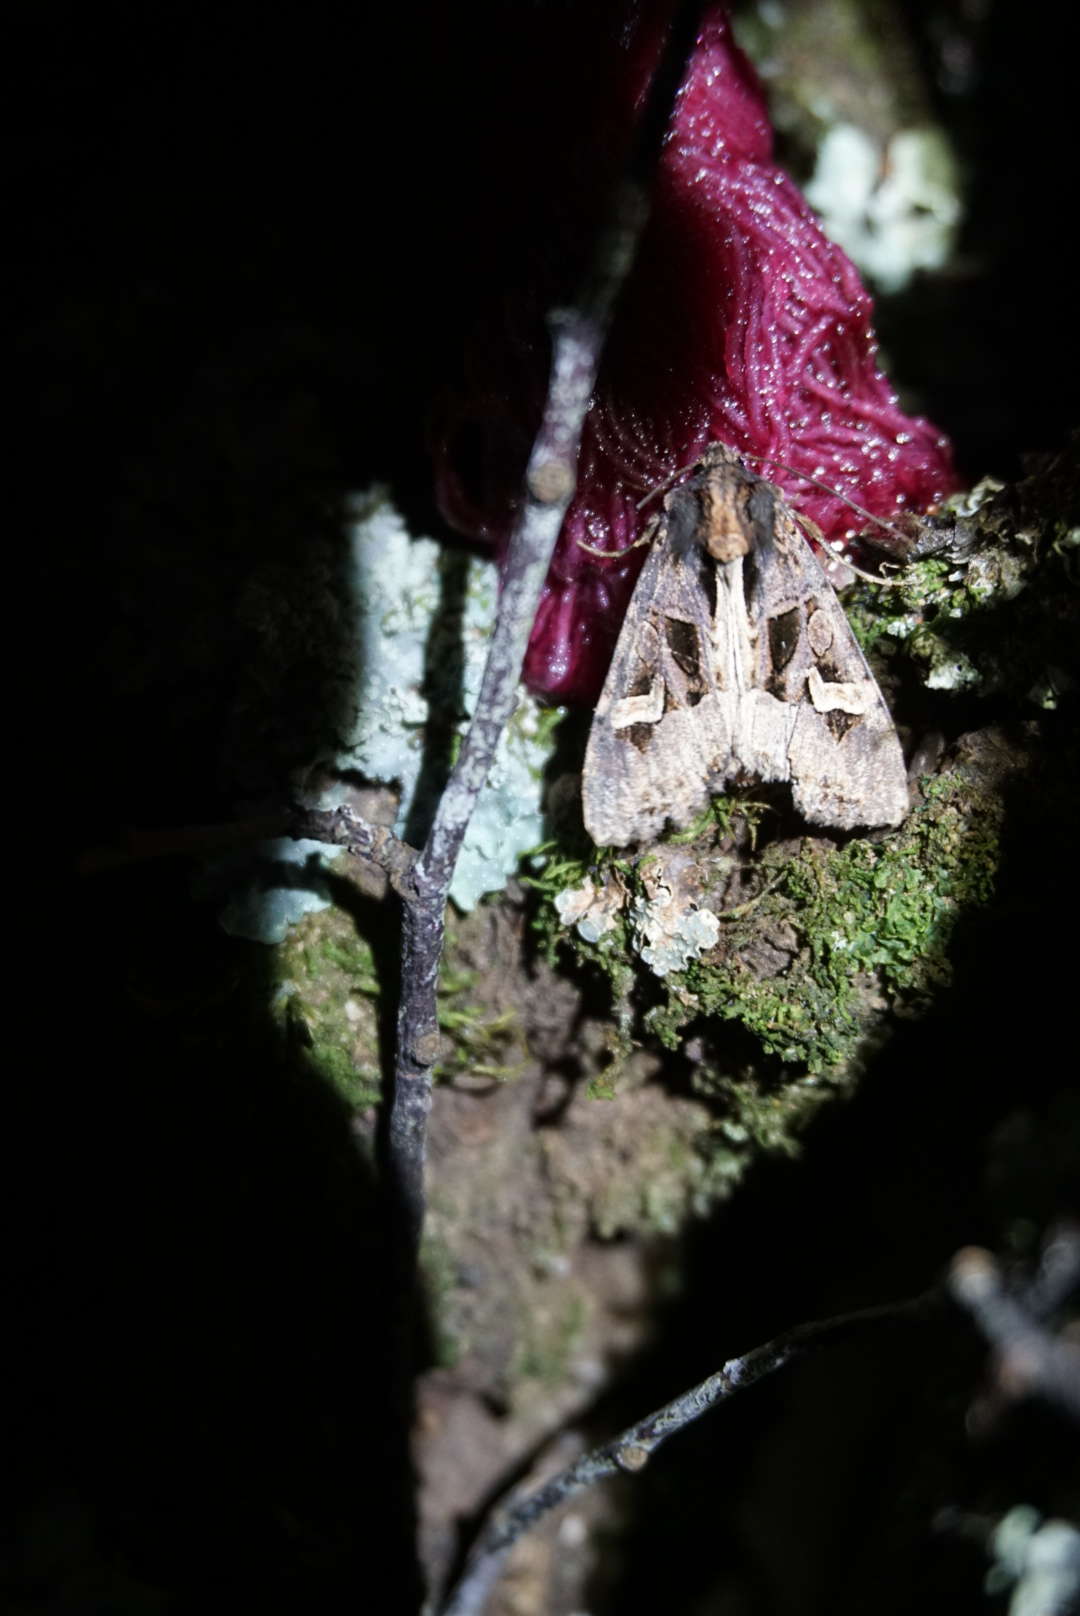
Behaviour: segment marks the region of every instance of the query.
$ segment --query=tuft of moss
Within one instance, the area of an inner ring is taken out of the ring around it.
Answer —
[[[583,1337],[587,1320],[587,1310],[584,1298],[578,1293],[571,1291],[561,1297],[559,1307],[539,1308],[528,1317],[526,1337],[519,1342],[516,1360],[512,1369],[512,1381],[527,1380],[539,1381],[544,1387],[557,1388],[564,1386],[570,1378],[569,1364]]]
[[[1067,467],[1056,463],[1028,483],[1007,489],[989,478],[970,493],[947,502],[946,512],[915,544],[915,558],[907,561],[889,589],[860,583],[844,598],[845,609],[864,650],[889,659],[902,653],[928,690],[1004,696],[1017,706],[1050,705],[1039,693],[1056,690],[1058,669],[1072,663],[1071,613],[1065,605],[1076,592],[1075,561],[1080,535],[1072,510],[1077,496]]]
[[[277,952],[278,984],[271,1002],[283,1037],[301,1053],[305,1064],[338,1092],[351,1108],[364,1109],[377,1103],[380,1096],[378,1021],[379,988],[372,949],[358,934],[353,919],[341,909],[331,908],[307,916],[293,928]]]
[[[842,844],[820,837],[772,845],[754,860],[759,897],[720,914],[721,936],[716,947],[661,982],[659,1000],[644,1014],[644,1027],[666,1047],[680,1050],[690,1029],[710,1018],[741,1024],[763,1052],[790,1068],[791,1085],[766,1093],[753,1074],[744,1081],[698,1075],[699,1086],[724,1089],[729,1117],[770,1148],[783,1147],[792,1127],[820,1101],[822,1084],[844,1083],[855,1074],[861,1047],[880,1011],[890,1005],[910,1013],[924,1006],[951,977],[950,944],[960,919],[992,898],[1000,854],[1002,806],[998,783],[959,754],[952,769],[922,783],[920,799],[901,828],[878,838],[854,838]],[[585,942],[572,931],[561,931],[562,944],[609,976],[614,994],[629,1003],[626,971],[643,984],[644,972],[627,951],[628,935],[625,927],[596,943]]]
[[[277,953],[278,980],[272,1003],[281,1033],[311,1069],[332,1086],[352,1109],[366,1110],[382,1098],[378,1016],[380,989],[372,947],[357,931],[353,917],[336,907],[309,914],[293,926]],[[435,1068],[437,1077],[449,1080],[463,1073],[496,1081],[507,1081],[520,1071],[520,1061],[507,1060],[507,1051],[521,1042],[514,1012],[486,1010],[476,1004],[476,973],[463,967],[455,956],[455,933],[449,932],[438,989],[438,1016],[445,1052]]]
[[[951,976],[949,945],[958,922],[973,907],[990,901],[998,865],[1002,808],[997,793],[977,790],[969,769],[962,768],[923,784],[922,800],[899,831],[879,840],[855,839],[842,846],[808,837],[793,857],[787,848],[771,850],[762,858],[763,871],[774,867],[779,879],[749,913],[732,922],[717,954],[688,967],[683,987],[650,1017],[652,1027],[669,1043],[678,1039],[689,1018],[684,992],[688,991],[693,1014],[740,1021],[768,1053],[816,1078],[839,1080],[854,1061],[866,1032],[868,999],[884,994],[909,1010],[923,1005]],[[796,945],[785,968],[770,974],[760,973],[761,941],[782,934]]]
[[[478,1006],[474,993],[477,983],[477,972],[458,966],[454,960],[454,936],[449,933],[437,991],[438,1024],[444,1039],[445,1053],[435,1067],[436,1076],[447,1081],[465,1073],[472,1078],[506,1082],[520,1074],[524,1064],[519,1060],[508,1062],[505,1057],[511,1048],[520,1048],[520,1032],[517,1015],[513,1009],[490,1013]]]

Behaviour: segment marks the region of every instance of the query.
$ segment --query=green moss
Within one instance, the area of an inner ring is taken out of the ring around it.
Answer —
[[[532,1379],[554,1388],[564,1387],[569,1379],[569,1361],[584,1332],[587,1317],[584,1299],[578,1293],[561,1295],[560,1305],[549,1313],[539,1308],[528,1316],[528,1337],[520,1343],[512,1380]]]
[[[729,965],[699,964],[685,974],[694,1002],[691,1016],[682,1002],[673,996],[649,1020],[668,1044],[681,1039],[688,1021],[702,1014],[740,1022],[754,1035],[764,1051],[790,1065],[803,1066],[815,1074],[834,1071],[851,1055],[860,1030],[853,991],[846,985],[839,990],[819,972],[799,960],[780,977],[760,979],[737,960]],[[816,917],[809,910],[802,918],[811,926]]]
[[[448,1081],[461,1074],[496,1081],[508,1081],[522,1071],[522,1060],[505,1058],[512,1049],[520,1050],[520,1030],[515,1010],[493,1010],[480,1002],[483,984],[477,972],[460,964],[462,941],[452,926],[446,933],[446,949],[441,963],[437,995],[438,1024],[444,1039],[444,1053],[434,1068],[437,1078]]]
[[[340,910],[332,908],[304,917],[277,951],[278,985],[272,1002],[283,1035],[316,1075],[333,1086],[350,1106],[361,1110],[378,1102],[380,1091],[378,1024],[378,986],[371,947],[358,935],[352,918]]]
[[[865,998],[871,980],[910,1007],[924,1001],[950,977],[949,944],[958,921],[971,907],[989,901],[998,864],[1001,809],[996,797],[975,795],[967,770],[926,783],[922,801],[899,832],[880,841],[857,839],[840,848],[810,840],[798,856],[786,860],[778,886],[732,935],[719,965],[705,961],[688,969],[685,983],[704,1013],[741,1021],[768,1052],[816,1077],[836,1076],[856,1053],[865,1025]],[[788,969],[763,979],[745,964],[741,950],[770,918],[793,929],[800,946]],[[685,1011],[675,999],[664,1008],[669,1038],[686,1020]]]
[[[371,947],[357,932],[353,919],[342,910],[332,908],[309,915],[294,927],[277,952],[278,984],[272,1003],[283,1035],[311,1069],[333,1086],[352,1108],[363,1109],[379,1103],[381,1079],[378,1015],[380,989]],[[436,1067],[437,1076],[447,1079],[462,1073],[502,1081],[517,1075],[521,1062],[507,1061],[507,1048],[520,1040],[514,1012],[485,1010],[476,1006],[477,974],[461,968],[455,958],[454,932],[449,933],[437,991],[439,1025],[445,1041],[445,1054]]]
[[[921,799],[899,831],[876,840],[858,838],[841,845],[819,838],[767,848],[758,862],[762,896],[727,913],[718,947],[662,983],[663,998],[645,1015],[645,1028],[668,1048],[680,1049],[688,1026],[709,1017],[742,1023],[765,1053],[802,1072],[810,1086],[769,1095],[721,1080],[733,1114],[758,1141],[775,1149],[788,1136],[791,1126],[820,1100],[820,1080],[836,1083],[849,1075],[868,1025],[868,996],[885,994],[910,1010],[923,1004],[950,978],[950,941],[962,915],[991,898],[998,863],[1001,804],[995,789],[979,785],[975,771],[960,765],[952,772],[924,783]],[[607,973],[627,1001],[625,931],[609,951],[563,930],[560,938],[579,956]],[[780,934],[785,944],[774,965],[763,966],[762,946]]]
[[[909,562],[896,576],[894,588],[860,584],[844,596],[844,608],[865,651],[891,659],[901,651],[928,689],[1005,696],[1017,707],[1054,704],[1040,700],[1039,693],[1056,689],[1056,670],[1071,663],[1070,614],[1061,607],[1077,591],[1073,571],[1076,537],[1065,516],[1054,514],[1068,503],[1065,495],[1052,490],[1041,496],[1027,492],[1027,485],[1004,493],[990,481],[968,496],[956,497],[952,518],[968,525],[967,539],[947,553]]]
[[[458,1264],[449,1245],[428,1227],[425,1232],[420,1254],[421,1281],[427,1306],[427,1314],[431,1331],[434,1363],[439,1368],[453,1368],[468,1352],[471,1342],[453,1323],[457,1311],[453,1305],[456,1292]]]

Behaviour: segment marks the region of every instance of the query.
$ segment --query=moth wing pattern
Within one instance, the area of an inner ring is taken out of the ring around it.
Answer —
[[[784,704],[793,719],[787,746],[788,773],[795,807],[810,822],[846,830],[862,826],[889,826],[901,823],[909,808],[906,767],[893,719],[835,592],[780,492],[759,481],[750,502],[755,508],[755,546],[746,564],[753,576],[746,580],[748,615],[757,628],[756,681]]]
[[[685,828],[704,810],[710,797],[735,778],[790,782],[797,811],[814,823],[843,828],[900,823],[908,809],[906,770],[892,719],[834,592],[778,490],[745,471],[734,452],[718,445],[705,452],[698,477],[667,495],[661,527],[636,586],[592,723],[582,776],[585,826],[599,846],[654,841],[666,827]]]
[[[668,509],[640,574],[594,715],[584,761],[583,793],[586,828],[598,846],[655,840],[669,823],[684,828],[706,808],[712,790],[719,790],[724,778],[717,761],[730,755],[730,722],[725,729],[723,705],[718,699],[712,644],[713,562],[696,542],[688,542],[679,508]]]

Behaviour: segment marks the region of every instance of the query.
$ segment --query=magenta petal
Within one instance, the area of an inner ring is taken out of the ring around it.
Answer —
[[[578,488],[562,529],[525,663],[529,688],[550,699],[589,702],[597,696],[644,551],[630,549],[645,520],[637,502],[716,440],[812,474],[882,517],[932,505],[957,486],[947,440],[927,422],[905,416],[876,364],[871,301],[846,255],[826,239],[794,184],[770,162],[771,139],[758,82],[732,40],[724,9],[716,7],[703,28],[677,107],[656,182],[652,216],[610,339],[581,445]],[[503,545],[513,524],[520,473],[541,400],[546,355],[526,337],[536,288],[505,306],[502,327],[480,339],[471,357],[471,381],[449,410],[438,450],[438,492],[446,517],[469,534]],[[860,523],[845,502],[774,466],[761,467],[830,538],[842,540]],[[481,457],[464,477],[462,447],[470,421],[480,426]],[[624,553],[605,560],[583,546]]]

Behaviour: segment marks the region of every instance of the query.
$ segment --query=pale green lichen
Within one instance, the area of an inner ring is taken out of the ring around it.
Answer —
[[[721,922],[705,900],[710,861],[702,861],[684,846],[675,842],[657,850],[639,865],[629,892],[628,915],[638,956],[660,979],[685,970],[689,963],[717,944]]]
[[[420,780],[423,732],[430,708],[423,691],[442,672],[443,659],[426,652],[439,604],[436,587],[441,549],[431,540],[411,538],[387,496],[377,493],[358,503],[351,541],[363,627],[362,669],[357,692],[357,724],[337,761],[339,768],[357,771],[369,779],[397,783],[402,794],[396,829],[403,834]],[[501,890],[524,854],[542,840],[541,776],[549,754],[551,729],[558,716],[522,694],[514,717],[503,736],[462,846],[451,888],[451,898],[460,909],[471,909],[486,893]],[[461,691],[451,693],[470,716],[480,687],[497,605],[497,573],[490,563],[474,560],[468,565],[461,623],[451,625],[450,659],[460,654]]]
[[[736,35],[768,84],[771,118],[781,138],[782,160],[803,183],[807,199],[821,215],[824,228],[883,293],[900,292],[918,271],[941,268],[953,252],[962,215],[960,170],[945,128],[936,122],[917,59],[902,29],[883,27],[871,8],[846,0],[822,6],[810,0],[780,6],[749,1],[735,9]]]
[[[635,900],[629,913],[638,939],[640,956],[658,977],[662,978],[685,969],[690,962],[716,945],[720,930],[720,923],[715,913],[706,907],[681,908],[669,898]]]
[[[497,574],[491,563],[451,556],[431,539],[412,537],[384,489],[354,499],[348,536],[351,597],[355,612],[355,664],[340,670],[354,718],[333,761],[333,771],[393,786],[400,797],[395,829],[399,835],[430,812],[430,802],[418,802],[418,793],[432,785],[423,776],[432,713],[457,727],[446,739],[450,750],[458,743],[477,696],[497,604]],[[542,776],[559,710],[543,709],[523,692],[515,716],[504,733],[464,839],[450,893],[459,910],[471,909],[487,893],[501,890],[526,851],[540,843]],[[299,871],[286,882],[257,874],[235,890],[222,917],[227,930],[255,941],[281,943],[289,926],[329,901],[319,862],[334,860],[338,850],[280,841],[262,849],[262,865],[289,864]],[[331,808],[347,797],[344,785],[321,794],[317,806]],[[441,594],[453,596],[459,584],[461,600],[443,600]]]
[[[280,944],[286,939],[290,928],[306,915],[324,910],[331,902],[324,877],[326,847],[321,842],[281,838],[260,845],[259,870],[230,884],[232,889],[219,914],[220,924],[229,935],[269,944]],[[287,869],[295,872],[287,884],[282,884],[282,872]]]
[[[995,1560],[986,1578],[986,1593],[997,1598],[1012,1590],[1008,1616],[1067,1616],[1080,1603],[1080,1534],[1073,1523],[1062,1519],[1044,1520],[1038,1510],[1023,1504],[1009,1510],[996,1525],[989,1542]]]
[[[843,122],[827,130],[819,146],[814,174],[804,190],[807,199],[820,215],[825,231],[884,292],[902,291],[917,271],[939,269],[951,257],[961,216],[958,170],[942,131],[932,127],[900,129],[881,146],[866,132]]]

